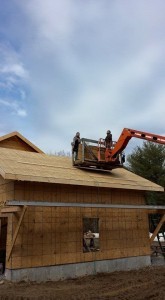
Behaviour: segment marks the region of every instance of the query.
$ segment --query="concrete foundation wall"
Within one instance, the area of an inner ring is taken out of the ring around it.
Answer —
[[[150,256],[137,256],[139,257],[120,258],[122,259],[105,260],[90,262],[70,264],[54,266],[41,267],[21,269],[14,270],[6,269],[5,275],[7,280],[10,280],[15,282],[23,280],[28,281],[34,281],[38,282],[47,281],[55,281],[79,277],[87,275],[94,275],[98,273],[108,273],[116,271],[124,271],[133,269],[137,269],[145,267],[151,265],[151,260]]]

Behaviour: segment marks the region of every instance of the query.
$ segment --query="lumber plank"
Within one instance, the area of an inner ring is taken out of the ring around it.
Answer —
[[[21,216],[20,217],[15,231],[14,234],[11,246],[10,247],[7,260],[9,261],[14,245],[17,238],[20,227],[24,216],[27,208],[27,206],[24,206],[22,210]]]
[[[158,233],[162,226],[165,221],[165,214],[164,214],[157,226],[155,230],[150,238],[150,242],[151,244],[154,240],[154,239]]]
[[[11,213],[18,212],[22,210],[20,206],[16,206],[12,207],[4,207],[1,209],[1,213]]]

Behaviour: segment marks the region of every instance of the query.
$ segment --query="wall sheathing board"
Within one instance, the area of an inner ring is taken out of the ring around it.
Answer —
[[[4,180],[1,175],[0,178],[0,208],[4,206],[5,202],[8,200],[14,199],[14,182],[9,180]]]
[[[20,230],[13,249],[11,257],[6,266],[7,268],[12,269],[64,264],[100,260],[119,258],[133,256],[141,256],[150,254],[148,238],[148,219],[145,211],[132,209],[117,209],[66,207],[36,207],[32,206],[27,208]],[[15,185],[15,200],[61,202],[105,203],[120,204],[135,204],[139,205],[144,203],[143,194],[138,191],[122,190],[64,185],[17,182]],[[82,241],[83,235],[83,218],[99,218],[100,236],[100,251],[94,252],[83,253]],[[13,215],[13,222],[12,233],[17,228],[19,213]]]
[[[13,136],[13,137],[8,138],[1,141],[0,142],[0,147],[5,148],[14,149],[26,151],[30,152],[34,152],[34,149],[28,145],[28,144],[23,141],[18,137],[17,136]]]

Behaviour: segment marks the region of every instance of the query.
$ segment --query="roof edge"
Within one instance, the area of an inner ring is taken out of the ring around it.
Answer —
[[[142,187],[142,186],[139,187],[135,185],[130,186],[130,185],[126,183],[121,185],[117,183],[109,183],[109,184],[102,182],[104,183],[100,183],[93,181],[89,182],[88,180],[82,180],[84,181],[70,179],[49,177],[33,176],[16,174],[6,173],[5,175],[5,179],[17,181],[30,181],[44,183],[51,183],[60,184],[73,185],[86,186],[106,188],[112,188],[117,189],[115,188],[122,189],[128,189],[135,190],[159,192],[164,192],[164,188],[163,187],[156,184],[154,185],[156,186],[147,186],[147,185]]]

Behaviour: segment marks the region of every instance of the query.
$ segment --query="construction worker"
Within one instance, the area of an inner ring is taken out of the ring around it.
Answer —
[[[105,138],[105,147],[110,149],[112,146],[112,135],[110,130],[107,130],[107,134]]]
[[[74,161],[78,159],[78,150],[80,142],[80,134],[78,131],[73,139],[72,145],[72,149]]]
[[[89,230],[85,233],[84,232],[83,244],[83,248],[85,252],[88,251],[88,252],[92,250],[94,250],[95,246],[94,242],[95,234],[91,232],[93,231]]]
[[[90,246],[89,244],[90,248],[94,248],[94,240],[95,234],[91,232],[93,231],[89,230],[86,235],[88,236],[86,237],[90,239]]]
[[[121,158],[121,164],[125,163],[125,153],[123,152],[120,154]]]

